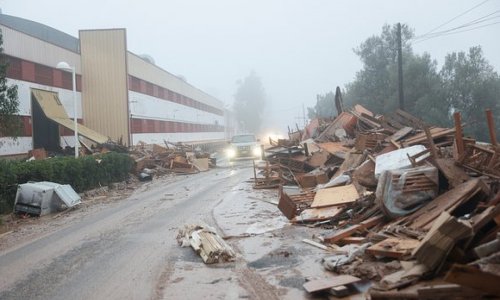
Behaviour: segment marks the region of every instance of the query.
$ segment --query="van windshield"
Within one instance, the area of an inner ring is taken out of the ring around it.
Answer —
[[[237,135],[232,137],[232,143],[242,143],[255,142],[255,138],[254,135]]]

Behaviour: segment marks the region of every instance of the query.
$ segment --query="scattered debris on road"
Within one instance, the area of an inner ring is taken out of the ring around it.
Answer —
[[[180,229],[176,239],[181,247],[192,247],[200,256],[204,262],[204,263],[209,264],[235,261],[236,254],[232,248],[219,236],[214,228],[206,225],[187,225]]]
[[[465,295],[469,297],[500,296],[498,285],[500,274],[498,236],[500,229],[500,149],[494,138],[489,145],[464,136],[461,123],[457,121],[453,129],[434,127],[402,110],[386,116],[376,115],[358,104],[350,111],[345,110],[334,120],[314,120],[305,129],[289,133],[289,140],[271,141],[271,147],[266,150],[266,163],[256,167],[254,188],[279,188],[278,208],[294,225],[321,226],[328,231],[322,238],[323,244],[310,243],[321,249],[339,245],[346,253],[324,257],[325,268],[343,276],[353,275],[365,280],[372,280],[372,285],[366,293],[371,299],[438,298],[449,295]],[[336,285],[322,285],[318,283],[335,282],[335,278],[317,280],[319,288],[314,288],[316,281],[306,283],[304,287],[308,292],[329,291]],[[381,266],[394,262],[398,266],[389,273],[380,271]],[[289,185],[299,186],[299,191],[289,192]],[[494,126],[489,126],[490,136],[495,137]],[[362,273],[368,267],[375,271]]]

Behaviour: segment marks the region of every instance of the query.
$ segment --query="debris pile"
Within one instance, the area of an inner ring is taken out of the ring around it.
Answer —
[[[363,279],[373,281],[367,293],[374,299],[428,298],[433,299],[468,295],[468,297],[499,296],[500,268],[500,148],[497,142],[491,111],[487,110],[486,115],[492,144],[481,143],[463,136],[463,126],[459,113],[455,113],[455,128],[434,127],[400,109],[390,115],[378,116],[358,104],[351,111],[342,111],[338,117],[329,122],[314,120],[305,129],[289,133],[290,139],[274,141],[266,153],[267,162],[256,166],[254,188],[279,188],[279,209],[294,225],[323,226],[329,232],[316,240],[327,247],[335,247],[340,253],[323,259],[323,267],[340,275],[325,281],[307,282],[303,287],[308,291],[320,291],[353,293],[351,284]],[[288,192],[287,185],[298,185],[300,192]]]
[[[200,256],[206,264],[220,263],[234,261],[236,256],[236,254],[232,248],[218,235],[214,228],[206,225],[187,225],[180,229],[177,238],[179,245],[183,247],[192,247]]]
[[[155,144],[147,144],[140,142],[135,146],[131,147],[129,153],[135,162],[135,171],[142,181],[151,180],[153,174],[164,174],[168,173],[185,174],[192,174],[207,171],[210,167],[214,167],[216,164],[215,158],[211,158],[210,154],[202,151],[194,146],[181,143],[171,143],[165,141],[165,147]]]

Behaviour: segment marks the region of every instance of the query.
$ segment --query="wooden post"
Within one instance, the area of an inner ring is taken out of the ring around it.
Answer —
[[[491,144],[496,147],[497,146],[497,142],[496,137],[495,128],[493,116],[491,109],[486,109],[486,115],[489,132]]]
[[[433,138],[429,129],[425,124],[423,127],[426,135],[428,144],[429,144],[429,148],[431,155],[431,156],[434,160],[434,161],[439,158],[438,157],[437,149],[434,143]]]
[[[455,133],[455,137],[457,146],[458,156],[459,157],[463,154],[464,150],[463,133],[461,123],[461,116],[460,112],[456,112],[454,113]]]

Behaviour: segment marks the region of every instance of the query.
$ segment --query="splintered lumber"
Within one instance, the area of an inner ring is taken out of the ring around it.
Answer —
[[[327,246],[314,241],[309,239],[304,239],[301,241],[305,243],[321,249],[324,250],[328,250],[328,247]]]
[[[349,275],[340,275],[334,277],[322,279],[307,281],[303,286],[305,290],[309,293],[311,293],[330,289],[334,287],[341,286],[354,283],[360,281],[361,279],[357,277]]]
[[[461,117],[460,112],[455,112],[453,116],[454,116],[455,130],[456,128],[455,136],[457,151],[459,156],[463,155],[464,150],[463,131],[462,132]]]
[[[356,232],[365,230],[375,226],[376,225],[382,222],[383,222],[384,218],[381,214],[380,216],[376,216],[368,219],[360,223],[341,230],[339,230],[328,236],[324,237],[324,241],[327,243],[335,243],[345,238],[350,236]]]
[[[433,140],[436,139],[449,135],[454,135],[455,131],[455,128],[450,129],[446,128],[441,128],[435,127],[429,129],[429,132]],[[421,144],[427,141],[427,135],[424,132],[417,134],[414,136],[409,138],[404,141],[404,144],[409,146],[419,144]]]
[[[479,179],[472,179],[437,197],[411,215],[406,218],[406,223],[410,223],[410,228],[415,229],[429,229],[433,221],[443,212],[447,212],[452,213],[454,209],[476,196],[480,197],[481,199],[485,197],[489,194],[489,189],[484,182]]]
[[[392,135],[390,136],[385,139],[387,141],[392,141],[396,142],[400,140],[409,134],[414,130],[412,127],[404,127],[402,128]]]
[[[467,144],[464,153],[459,157],[458,162],[462,166],[467,169],[487,175],[494,178],[499,179],[500,177],[500,156],[498,150],[493,150],[481,145],[473,144]]]
[[[322,189],[318,190],[311,205],[312,208],[317,208],[337,205],[354,202],[360,197],[354,185],[350,184],[351,185]]]
[[[278,207],[281,212],[290,220],[294,218],[301,209],[301,207],[310,205],[314,198],[314,193],[308,192],[296,195],[289,195],[284,191],[282,185],[279,188],[279,200]]]
[[[488,293],[493,295],[500,296],[500,276],[482,271],[474,267],[462,265],[454,264],[445,276],[444,280],[447,282],[459,284],[468,287],[476,289],[480,291]]]
[[[203,230],[199,230],[192,233],[192,240],[191,244],[193,248],[201,257],[206,264],[210,264],[220,262],[225,262],[234,260],[235,253],[231,247],[219,236],[215,233],[210,231]]]
[[[195,168],[202,172],[204,171],[208,171],[209,169],[209,159],[207,158],[196,158],[192,160],[192,163]]]
[[[455,187],[459,185],[464,182],[468,181],[470,178],[464,170],[456,165],[454,159],[450,158],[439,158],[434,161],[436,166],[448,180],[448,182],[451,187]]]
[[[497,143],[495,129],[494,118],[491,109],[486,109],[486,115],[489,132],[490,137],[490,141],[493,146],[497,146]]]
[[[318,143],[317,145],[322,149],[333,155],[337,155],[343,157],[350,149],[343,146],[342,143],[338,142],[326,142],[324,143]]]
[[[442,263],[457,241],[466,237],[472,235],[472,226],[466,221],[458,220],[446,212],[443,212],[434,223],[431,229],[417,247],[412,253],[419,263],[421,263],[431,270],[435,270]]]
[[[480,213],[474,215],[470,220],[472,224],[474,232],[477,232],[493,219],[500,214],[500,205],[497,205],[493,206],[488,206],[485,210]]]
[[[420,242],[418,240],[410,239],[388,238],[384,240],[374,245],[373,245],[366,249],[366,253],[376,256],[388,257],[395,258],[401,258],[409,254],[418,246]]]
[[[345,237],[340,241],[342,245],[343,244],[363,244],[367,242],[369,240],[365,237]]]
[[[208,226],[200,225],[188,225],[179,231],[177,238],[178,241],[181,246],[191,246],[200,256],[206,265],[220,262],[225,262],[234,261],[236,254],[232,248],[216,233],[215,229]]]

